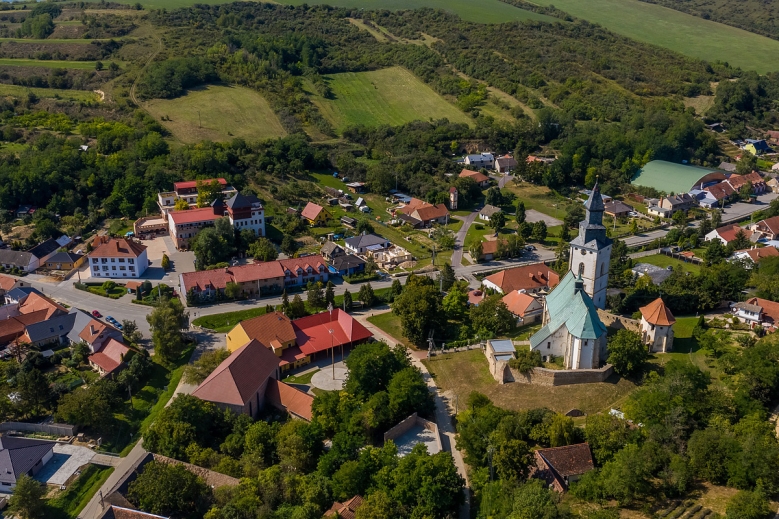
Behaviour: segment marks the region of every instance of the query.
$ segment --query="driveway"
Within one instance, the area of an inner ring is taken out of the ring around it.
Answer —
[[[559,226],[563,224],[561,220],[545,214],[533,209],[527,209],[526,212],[526,222],[531,223],[535,223],[539,221],[544,221],[547,227]]]
[[[89,463],[94,458],[95,454],[90,448],[68,444],[57,443],[53,448],[53,455],[50,461],[36,474],[35,479],[48,484],[60,486],[65,484],[70,477],[81,467]]]
[[[463,246],[468,230],[478,216],[478,212],[473,212],[463,219],[464,222],[461,228],[455,236],[455,245],[451,260],[452,267],[455,269],[462,266]]]

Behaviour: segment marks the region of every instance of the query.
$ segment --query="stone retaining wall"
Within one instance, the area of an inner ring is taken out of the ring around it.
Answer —
[[[610,313],[600,309],[598,309],[598,315],[601,320],[607,327],[619,330],[622,329],[626,329],[637,333],[641,333],[641,325],[639,320],[628,318]]]
[[[78,427],[74,425],[50,423],[51,424],[37,424],[18,422],[5,422],[0,424],[0,432],[16,431],[25,432],[36,432],[49,434],[55,436],[74,436],[78,430]]]
[[[558,370],[543,368],[534,368],[527,373],[521,373],[517,370],[510,368],[507,364],[504,373],[504,382],[513,382],[546,386],[556,386],[603,382],[613,374],[613,365],[607,365],[598,369],[564,370]]]

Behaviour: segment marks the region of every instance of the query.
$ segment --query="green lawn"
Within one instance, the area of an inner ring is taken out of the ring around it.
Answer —
[[[313,369],[301,375],[292,375],[284,378],[284,382],[288,383],[301,384],[310,384],[312,379],[313,375],[319,371],[319,369]]]
[[[227,333],[237,324],[242,321],[266,314],[266,306],[259,306],[250,309],[223,313],[199,317],[192,321],[192,324],[213,330],[218,333]]]
[[[637,263],[646,263],[660,267],[665,268],[669,266],[682,268],[684,271],[696,274],[700,273],[701,266],[696,264],[686,262],[661,254],[658,254],[650,256],[644,257],[633,260]]]
[[[601,25],[606,28],[630,38],[664,47],[690,56],[710,61],[719,60],[737,66],[762,73],[779,70],[779,42],[753,33],[656,5],[636,0],[539,0],[535,3],[543,5],[552,5],[575,16]]]
[[[0,43],[5,42],[40,44],[57,44],[61,43],[70,44],[89,44],[95,41],[110,41],[110,38],[64,38],[38,39],[16,38],[0,38]],[[113,40],[121,40],[124,38],[118,37]]]
[[[46,519],[75,519],[114,470],[114,467],[103,467],[90,464],[72,484],[63,492],[56,497],[48,500],[45,515]]]
[[[400,67],[393,67],[385,69],[367,72],[334,74],[327,76],[334,98],[326,99],[314,93],[313,87],[309,85],[308,90],[312,99],[327,120],[339,131],[349,126],[356,125],[376,126],[384,124],[393,125],[400,125],[416,120],[439,119],[446,118],[454,122],[472,124],[472,119],[448,102],[410,72]]]
[[[76,61],[54,60],[17,59],[11,58],[0,58],[0,66],[21,66],[34,67],[57,68],[69,69],[90,70],[94,70],[97,62],[95,61]],[[116,61],[117,65],[123,67],[124,63]],[[103,62],[106,66],[112,60],[107,60]]]
[[[16,85],[0,84],[0,96],[7,96],[18,97],[27,96],[30,92],[41,98],[48,98],[67,99],[75,101],[99,101],[99,96],[92,91],[42,88],[34,88]]]
[[[366,319],[371,323],[401,343],[408,347],[411,347],[411,343],[403,336],[400,318],[391,312],[387,312],[381,314],[375,315]]]
[[[203,140],[222,141],[231,141],[235,136],[254,141],[282,137],[286,132],[267,102],[257,91],[245,87],[221,85],[209,85],[188,90],[185,95],[172,99],[157,99],[144,103],[144,107],[180,141],[184,143],[195,143]]]

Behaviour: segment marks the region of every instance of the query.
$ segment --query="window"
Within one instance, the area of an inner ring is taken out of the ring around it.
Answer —
[[[551,342],[548,342],[547,345],[547,349],[550,349],[551,345]]]
[[[128,262],[130,264],[134,264],[134,259],[129,259]]]
[[[583,263],[580,263],[578,269],[578,275],[581,276],[583,275],[585,267]]]
[[[92,258],[92,263],[98,263],[98,259],[96,258]]]
[[[111,269],[111,270],[115,271],[116,270],[116,266],[112,266]]]
[[[604,275],[605,271],[605,263],[603,263],[602,265],[601,263],[601,267],[600,274],[603,275]]]

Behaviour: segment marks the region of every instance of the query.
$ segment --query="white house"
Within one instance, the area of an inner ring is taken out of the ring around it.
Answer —
[[[362,255],[369,251],[374,252],[390,248],[391,242],[385,238],[374,234],[360,234],[360,235],[345,239],[345,249],[348,254]]]
[[[642,315],[641,324],[641,331],[642,341],[647,344],[650,352],[654,352],[665,353],[673,350],[673,340],[674,336],[673,325],[676,321],[673,315],[661,298],[658,298],[649,305],[639,308]]]
[[[479,154],[470,154],[466,156],[465,160],[465,164],[480,168],[493,169],[495,164],[494,154],[490,153],[483,152]]]
[[[124,238],[111,238],[99,237],[95,239],[97,247],[88,255],[91,276],[97,278],[138,278],[142,276],[149,264],[147,256],[146,246],[132,240]],[[101,242],[98,246],[98,240]]]
[[[486,204],[479,213],[479,217],[481,220],[489,222],[491,220],[492,216],[496,214],[501,212],[501,208],[488,204]]]

